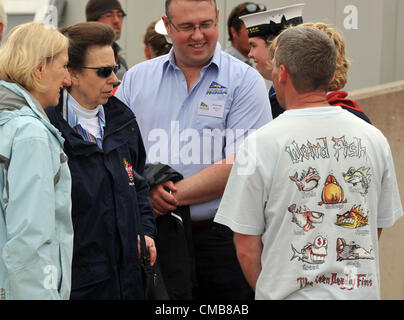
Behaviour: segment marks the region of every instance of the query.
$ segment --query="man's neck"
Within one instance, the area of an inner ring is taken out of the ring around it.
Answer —
[[[190,92],[198,80],[200,76],[200,72],[202,68],[179,68],[182,70],[186,80],[187,84],[188,93]]]
[[[300,94],[298,94],[294,96],[289,96],[289,99],[287,99],[286,104],[286,108],[287,110],[308,108],[319,107],[329,106],[329,104],[326,97],[326,92],[321,91],[323,92],[312,92]]]
[[[176,63],[178,68],[182,71],[185,77],[187,83],[188,93],[191,91],[195,84],[198,80],[200,76],[200,73],[204,66],[195,66],[178,63],[177,59],[176,58]]]

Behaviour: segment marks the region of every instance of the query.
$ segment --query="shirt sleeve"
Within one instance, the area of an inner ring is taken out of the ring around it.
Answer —
[[[242,84],[237,89],[234,94],[233,102],[227,120],[226,128],[231,129],[226,136],[226,157],[230,156],[233,153],[237,153],[239,146],[248,135],[252,132],[266,124],[272,120],[272,112],[264,79],[252,68],[248,68],[241,82]],[[230,138],[229,134],[233,135]]]
[[[130,98],[131,96],[130,92],[131,82],[131,78],[132,69],[124,73],[124,75],[121,83],[119,86],[116,91],[115,96],[117,98],[132,109],[133,106],[132,106]]]
[[[264,216],[265,200],[265,194],[264,181],[258,166],[255,150],[250,136],[241,147],[231,171],[218,211],[215,218],[215,222],[226,225],[235,232],[250,235],[260,235],[264,232],[265,220]]]
[[[8,187],[8,203],[5,213],[7,232],[7,241],[2,252],[2,256],[9,275],[10,285],[14,299],[22,300],[29,299],[61,299],[56,286],[49,287],[49,270],[56,270],[58,256],[54,256],[54,252],[60,252],[52,246],[58,245],[53,241],[55,230],[55,191],[50,148],[46,137],[33,137],[17,141],[13,144],[11,157],[7,175]],[[60,279],[61,275],[55,275]]]
[[[386,139],[387,146],[386,147],[386,164],[381,183],[381,191],[379,204],[378,211],[378,228],[384,228],[391,227],[395,222],[398,219],[403,215],[403,210],[402,208],[395,170],[393,159],[390,147]]]

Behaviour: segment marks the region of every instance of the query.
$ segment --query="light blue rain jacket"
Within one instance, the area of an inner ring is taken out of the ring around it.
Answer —
[[[46,115],[36,99],[27,91],[17,84],[0,81],[0,299],[69,299],[71,283],[71,269],[73,242],[73,230],[71,216],[71,179],[66,157],[62,150],[64,140],[59,132],[48,121]]]

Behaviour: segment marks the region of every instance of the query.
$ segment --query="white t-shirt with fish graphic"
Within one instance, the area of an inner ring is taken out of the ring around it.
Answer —
[[[339,107],[318,107],[286,111],[273,121],[249,136],[241,147],[230,175],[215,221],[229,226],[234,232],[262,236],[263,250],[261,258],[262,270],[256,285],[256,299],[380,299],[379,251],[377,235],[377,229],[391,226],[403,214],[390,147],[385,137],[378,129]]]

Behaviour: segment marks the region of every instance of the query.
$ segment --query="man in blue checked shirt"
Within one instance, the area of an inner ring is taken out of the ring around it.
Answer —
[[[271,120],[271,112],[264,80],[253,68],[223,52],[218,42],[218,23],[219,11],[214,0],[166,0],[166,15],[162,18],[174,46],[169,54],[135,65],[125,75],[116,96],[131,108],[136,115],[144,142],[148,161],[166,163],[183,175],[184,179],[176,183],[169,181],[153,188],[150,193],[156,217],[164,215],[180,206],[189,205],[193,224],[193,235],[198,283],[197,299],[244,299],[253,298],[252,292],[245,280],[238,262],[233,242],[233,234],[229,228],[212,223],[226,184],[238,146],[251,131],[257,129]]]

